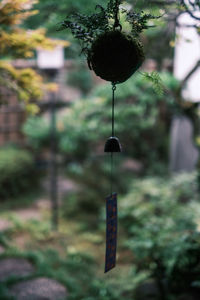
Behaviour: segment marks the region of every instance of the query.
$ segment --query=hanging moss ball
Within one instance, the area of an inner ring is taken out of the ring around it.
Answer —
[[[88,58],[91,69],[93,69],[97,76],[99,76],[103,79],[115,83],[121,83],[125,81],[137,71],[137,70],[142,64],[144,60],[144,55],[143,48],[140,42],[125,34],[118,30],[114,31],[109,31],[102,34],[93,42]]]

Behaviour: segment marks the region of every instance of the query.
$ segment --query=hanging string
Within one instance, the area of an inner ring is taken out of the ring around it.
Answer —
[[[115,114],[114,116],[115,112],[115,95],[116,87],[115,83],[112,83],[112,132],[111,136],[113,137],[115,136],[114,129],[114,120]]]
[[[114,137],[115,135],[115,126],[114,128],[115,122],[115,98],[116,84],[114,83],[112,83],[112,131],[111,136]],[[113,173],[114,175],[114,170],[113,166],[114,166],[113,160],[114,162],[113,152],[111,152],[111,196],[113,192],[113,186],[114,178]]]
[[[122,30],[122,25],[120,23],[119,16],[119,12],[120,0],[116,0],[115,3],[115,11],[114,18],[115,16],[113,28],[115,31],[118,27],[121,32]]]

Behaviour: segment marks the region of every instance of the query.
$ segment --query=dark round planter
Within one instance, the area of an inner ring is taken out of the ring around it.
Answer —
[[[91,48],[88,59],[90,68],[93,69],[97,76],[99,76],[106,81],[110,81],[114,83],[121,83],[125,81],[137,71],[137,70],[142,64],[144,60],[144,54],[142,45],[139,41],[125,34],[120,31],[116,30],[117,31],[109,31],[102,34],[95,40]]]

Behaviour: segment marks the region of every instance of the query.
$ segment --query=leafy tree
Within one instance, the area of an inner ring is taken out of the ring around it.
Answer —
[[[28,104],[33,99],[41,99],[45,89],[50,88],[55,88],[55,86],[49,86],[44,84],[42,77],[33,70],[29,68],[25,69],[16,69],[8,60],[16,58],[30,58],[34,55],[34,51],[38,46],[47,49],[51,49],[59,44],[68,45],[68,43],[63,41],[54,41],[46,37],[44,29],[28,30],[21,28],[23,21],[31,15],[35,15],[38,11],[32,10],[33,4],[37,1],[27,0],[3,0],[0,4],[0,100],[1,102],[5,101],[4,96],[5,92],[9,90],[10,91],[17,94],[18,98]],[[26,107],[33,112],[37,111],[37,106],[30,104]]]

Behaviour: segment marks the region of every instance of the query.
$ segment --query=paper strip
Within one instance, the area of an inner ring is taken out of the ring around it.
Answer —
[[[105,268],[105,273],[109,271],[115,267],[116,265],[116,261],[117,241],[117,193],[113,193],[113,194],[107,197],[106,198],[106,247]]]

